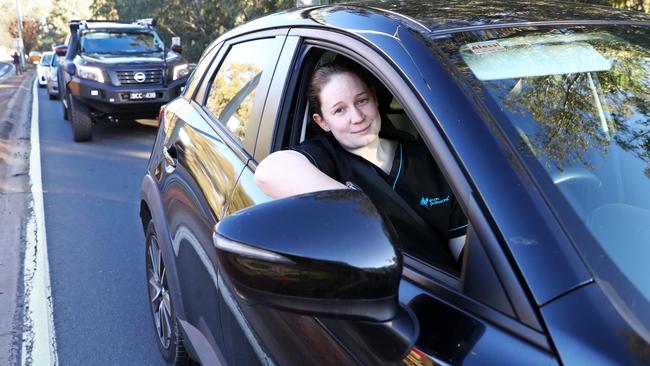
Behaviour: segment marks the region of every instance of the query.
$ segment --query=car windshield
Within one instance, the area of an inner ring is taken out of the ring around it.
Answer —
[[[49,65],[52,59],[52,54],[44,54],[42,58],[41,59],[40,64],[45,66]]]
[[[631,323],[644,324],[646,329],[650,328],[650,277],[647,265],[650,254],[650,27],[621,26],[596,28],[586,27],[558,28],[513,28],[458,34],[442,43],[466,79],[479,94],[533,173],[538,176],[539,185],[596,276],[600,284]],[[583,223],[581,230],[570,224],[577,218]]]
[[[100,54],[109,53],[117,54],[130,53],[151,53],[163,51],[163,43],[155,32],[146,32],[94,31],[84,32],[81,38],[81,51],[84,53],[96,53]]]
[[[59,65],[60,61],[60,56],[54,56],[52,59],[50,66],[55,67],[57,67]]]

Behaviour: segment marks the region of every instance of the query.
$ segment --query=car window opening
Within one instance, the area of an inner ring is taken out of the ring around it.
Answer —
[[[433,238],[439,236],[424,234],[431,230],[427,210],[432,211],[447,204],[457,205],[452,194],[446,194],[442,196],[428,195],[425,189],[426,184],[420,188],[425,190],[417,193],[417,198],[412,191],[405,199],[402,193],[395,194],[394,182],[389,181],[389,189],[384,191],[383,200],[393,202],[393,210],[400,211],[398,219],[393,219],[392,225],[396,226],[405,252],[431,265],[441,268],[459,278],[464,250],[465,234],[450,240]],[[329,51],[313,51],[310,57],[318,57],[315,62],[304,62],[308,65],[302,74],[300,87],[307,90],[309,77],[315,68],[335,62],[349,63],[360,70],[370,78],[373,92],[377,99],[382,125],[379,136],[400,141],[401,146],[416,146],[414,149],[427,155],[409,157],[412,163],[418,165],[426,161],[432,165],[424,167],[423,177],[433,177],[437,175],[444,180],[431,155],[399,100],[372,74],[366,69],[342,55]],[[304,141],[317,138],[327,138],[328,134],[313,121],[312,117],[314,113],[305,99],[294,102],[296,110],[303,111],[295,114],[293,130],[293,141],[285,141],[285,147],[295,146]],[[444,247],[451,261],[442,260],[435,255],[432,246]],[[448,229],[462,233],[467,229],[467,224],[464,220],[463,223]],[[380,180],[385,177],[375,171],[369,171],[374,179]],[[295,95],[304,95],[306,99],[307,92],[302,92]],[[458,207],[459,215],[464,216],[462,210]],[[375,206],[387,206],[383,202]],[[447,186],[447,182],[439,183]]]

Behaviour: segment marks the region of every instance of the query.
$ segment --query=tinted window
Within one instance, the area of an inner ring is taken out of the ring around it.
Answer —
[[[93,31],[84,33],[81,39],[81,52],[88,53],[142,53],[163,52],[163,44],[158,35],[152,32],[117,32]]]
[[[237,44],[230,49],[213,80],[210,87],[205,107],[242,142],[245,138],[246,128],[250,119],[255,94],[264,69],[268,66],[267,61],[276,59],[268,56],[276,54],[274,38],[256,40]]]
[[[495,30],[490,33],[457,35],[456,41],[445,45],[458,67],[481,94],[488,106],[496,104],[495,115],[525,161],[539,174],[540,181],[560,219],[570,223],[575,215],[594,240],[584,237],[570,224],[566,229],[582,240],[576,240],[592,268],[603,281],[608,292],[614,294],[624,313],[637,317],[650,327],[650,281],[646,262],[650,255],[650,120],[650,33],[647,28],[624,27],[606,28],[577,27],[556,29],[511,29]]]

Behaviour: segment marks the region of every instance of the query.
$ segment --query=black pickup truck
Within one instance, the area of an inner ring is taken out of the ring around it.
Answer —
[[[64,118],[72,121],[73,137],[76,142],[92,140],[92,127],[95,123],[127,121],[143,118],[153,118],[157,116],[161,106],[178,96],[190,73],[190,66],[182,56],[180,44],[174,44],[167,49],[155,29],[155,18],[130,22],[118,21],[73,20],[69,24],[71,34],[66,48],[57,48],[57,54],[66,56],[57,71]]]

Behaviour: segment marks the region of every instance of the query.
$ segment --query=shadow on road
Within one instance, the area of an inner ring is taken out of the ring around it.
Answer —
[[[152,136],[156,134],[158,127],[157,125],[145,124],[137,122],[122,122],[118,123],[104,123],[93,126],[93,139],[89,143],[93,144],[93,141],[118,139],[123,138],[126,136],[139,137],[143,137]]]

